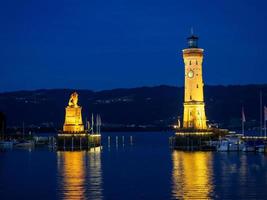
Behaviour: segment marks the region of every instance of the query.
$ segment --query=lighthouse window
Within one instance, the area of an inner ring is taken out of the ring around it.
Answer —
[[[190,59],[189,65],[191,65],[191,61]]]
[[[196,88],[198,88],[198,84],[197,83]]]
[[[196,65],[198,65],[198,61],[196,59]]]
[[[190,94],[190,100],[192,100],[192,96]]]

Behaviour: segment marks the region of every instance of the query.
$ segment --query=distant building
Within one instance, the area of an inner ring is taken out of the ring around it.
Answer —
[[[202,71],[203,53],[204,49],[198,48],[198,38],[192,34],[188,39],[187,37],[188,43],[188,47],[183,50],[183,56],[185,67],[185,74],[184,97],[184,103],[183,124],[183,128],[194,129],[198,130],[201,129],[207,129],[204,98],[203,89],[204,84],[203,82]]]

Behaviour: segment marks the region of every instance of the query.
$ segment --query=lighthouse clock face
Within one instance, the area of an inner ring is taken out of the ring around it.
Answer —
[[[191,78],[193,78],[194,74],[194,73],[191,69],[188,73],[188,77]]]

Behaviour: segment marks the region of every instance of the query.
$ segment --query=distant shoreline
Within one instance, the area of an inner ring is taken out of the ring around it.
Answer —
[[[184,86],[176,85],[159,84],[159,85],[144,86],[128,87],[122,87],[106,89],[102,89],[96,90],[98,89],[92,89],[68,88],[42,88],[30,89],[26,89],[10,90],[0,91],[0,95],[3,94],[21,93],[28,92],[35,92],[54,91],[60,91],[64,90],[68,92],[76,91],[87,92],[97,93],[115,91],[132,90],[150,88],[163,87],[180,88],[184,88]],[[207,84],[203,86],[205,87],[243,87],[260,86],[265,87],[267,86],[267,82],[265,83],[256,83],[236,84]]]
[[[167,131],[172,130],[172,125],[177,124],[178,118],[182,119],[183,113],[183,101],[184,92],[183,87],[163,86],[153,87],[143,87],[128,89],[118,89],[95,92],[87,90],[79,90],[69,89],[59,90],[47,90],[25,91],[7,93],[0,93],[0,113],[3,113],[5,121],[5,127],[12,128],[22,132],[22,127],[24,123],[25,129],[37,130],[37,132],[48,129],[54,132],[58,129],[61,129],[64,123],[65,109],[68,103],[69,95],[74,91],[79,92],[79,105],[82,107],[83,121],[91,121],[92,114],[101,116],[102,122],[102,130],[111,131]],[[262,106],[267,105],[267,84],[252,84],[244,86],[239,85],[223,86],[204,86],[205,107],[208,123],[212,125],[231,130],[241,129],[241,109],[243,106],[246,118],[245,129],[255,129],[260,126],[259,119],[259,104],[260,90],[262,93]]]

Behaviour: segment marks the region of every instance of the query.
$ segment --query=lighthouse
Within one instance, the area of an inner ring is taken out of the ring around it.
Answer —
[[[183,128],[187,129],[202,130],[207,129],[205,110],[204,94],[203,89],[204,84],[203,79],[202,71],[203,55],[203,49],[198,47],[198,37],[192,34],[187,39],[187,44],[188,44],[187,48],[183,49],[183,57],[185,69],[184,93],[184,100],[183,109],[184,107],[183,116]]]

